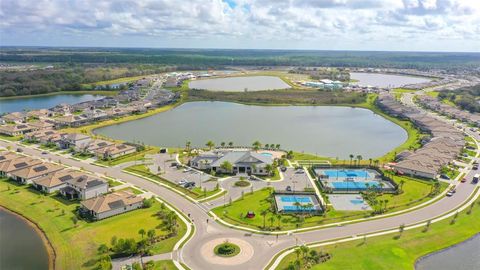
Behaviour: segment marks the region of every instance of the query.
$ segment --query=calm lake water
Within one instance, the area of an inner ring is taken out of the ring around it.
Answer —
[[[232,142],[236,145],[250,146],[255,140],[270,144],[280,144],[283,149],[307,152],[324,156],[347,158],[349,154],[362,155],[364,159],[379,157],[403,143],[407,138],[407,133],[400,127],[369,110],[356,108],[328,106],[253,106],[224,102],[189,102],[169,111],[146,118],[98,129],[94,132],[114,138],[131,141],[140,141],[146,144],[174,147],[184,147],[186,141],[191,141],[193,146],[205,146],[207,141],[212,140],[218,145],[222,142]]]
[[[213,91],[227,91],[232,92],[245,91],[246,88],[248,92],[249,91],[255,91],[270,90],[283,89],[290,88],[290,86],[278,77],[270,76],[248,76],[244,77],[239,77],[221,78],[207,79],[197,80],[189,82],[189,87],[196,89],[201,89]]]
[[[350,74],[350,78],[359,81],[356,84],[364,86],[386,87],[390,87],[392,88],[396,87],[400,87],[404,85],[411,84],[421,83],[431,81],[431,79],[427,78],[410,76],[398,75],[387,74],[375,73],[360,73],[352,72]]]
[[[42,109],[47,109],[55,106],[62,103],[73,104],[82,102],[87,101],[99,99],[105,97],[101,95],[81,94],[57,94],[59,95],[41,96],[24,98],[12,99],[6,99],[0,100],[0,114],[4,113],[27,110]]]
[[[480,269],[480,234],[471,239],[464,242],[449,249],[444,250],[426,257],[420,260],[416,265],[415,270],[449,270],[453,269],[458,270],[465,270]]]
[[[48,254],[46,248],[37,232],[21,218],[4,210],[0,209],[0,269],[18,270],[37,269],[39,270],[48,269]]]

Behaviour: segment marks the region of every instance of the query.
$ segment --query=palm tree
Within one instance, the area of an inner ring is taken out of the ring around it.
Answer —
[[[221,146],[224,147],[225,147],[226,143],[225,142],[221,142]]]
[[[372,163],[373,159],[371,158],[369,158],[369,166],[372,166]]]
[[[277,214],[277,225],[280,230],[281,227],[281,220],[282,216],[279,214]]]
[[[142,236],[142,240],[145,234],[146,233],[144,229],[142,229],[144,228],[140,229],[138,233]]]
[[[207,147],[209,147],[210,151],[215,145],[213,141],[208,141],[206,144]]]
[[[274,169],[274,168],[271,164],[267,164],[265,167],[266,172],[267,170],[268,175],[272,175],[272,173]]]
[[[273,228],[273,224],[275,220],[276,217],[273,215],[269,217],[269,222],[270,220],[271,226],[269,226]]]
[[[265,226],[266,218],[267,213],[268,215],[268,210],[264,209],[266,210],[262,210],[261,213],[262,217],[263,215],[263,228],[265,228],[266,224]]]
[[[258,140],[256,141],[252,144],[253,148],[253,149],[257,151],[261,148],[262,145]]]
[[[233,142],[231,140],[228,144],[229,147],[233,147]]]
[[[356,157],[357,161],[357,165],[361,165],[360,164],[363,158],[362,155],[357,155]]]
[[[352,164],[354,156],[355,155],[351,154],[349,155],[350,161],[350,166],[352,166]]]
[[[402,191],[403,191],[403,187],[405,183],[405,180],[401,179],[399,183],[399,190]]]
[[[190,151],[191,143],[190,141],[187,141],[185,145],[186,147],[187,152],[189,152]]]
[[[280,149],[281,144],[280,146],[280,144],[276,144],[275,147],[276,149]]]

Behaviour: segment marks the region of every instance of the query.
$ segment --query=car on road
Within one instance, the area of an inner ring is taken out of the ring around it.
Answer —
[[[446,195],[448,197],[449,197],[453,196],[455,192],[452,190],[451,190],[447,192]]]
[[[461,180],[462,183],[465,183],[467,181],[466,177],[463,177]]]
[[[23,149],[21,148],[17,148],[16,151],[17,152],[21,153],[22,151],[23,153]]]
[[[475,174],[472,180],[472,183],[476,184],[479,180],[480,178],[480,174]]]
[[[46,155],[48,153],[46,151],[42,151],[41,153],[42,155]]]
[[[298,170],[294,173],[297,174],[304,174],[304,170],[302,169]]]

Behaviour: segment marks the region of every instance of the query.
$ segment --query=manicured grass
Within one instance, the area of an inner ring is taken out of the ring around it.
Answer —
[[[82,160],[86,160],[86,159],[94,157],[94,155],[93,154],[83,153],[76,153],[72,155],[72,157],[77,158]]]
[[[402,180],[404,181],[403,188],[403,193],[397,195],[391,194],[384,194],[376,198],[379,200],[388,200],[387,207],[390,210],[394,210],[396,211],[408,208],[414,205],[419,204],[432,199],[429,195],[432,189],[433,185],[433,181],[425,180],[421,180],[405,176],[392,176],[393,180],[398,184]],[[449,185],[440,181],[440,188],[442,191]]]
[[[158,261],[155,261],[155,265],[154,270],[176,270],[178,269],[174,264],[172,260],[162,260]]]
[[[10,141],[20,141],[22,138],[22,136],[11,136],[0,134],[0,139]]]
[[[124,188],[117,191],[126,191],[130,192],[134,194],[142,194],[143,192],[137,189],[129,187],[125,187],[127,188]]]
[[[78,202],[67,201],[55,195],[44,195],[27,186],[20,186],[3,178],[0,182],[0,205],[19,213],[36,223],[46,234],[57,254],[56,263],[58,269],[90,269],[95,266],[98,258],[97,249],[100,244],[110,245],[110,241],[113,236],[120,238],[134,238],[137,242],[142,237],[137,233],[142,228],[146,230],[155,229],[157,235],[164,235],[168,233],[163,230],[161,219],[155,214],[161,210],[160,203],[154,203],[152,207],[147,209],[140,209],[95,222],[88,222],[80,219],[75,227],[73,221],[74,211],[79,206]],[[153,249],[154,253],[161,253],[171,251],[174,245],[186,231],[186,226],[179,221],[178,235],[157,243]]]
[[[109,186],[110,187],[114,187],[122,185],[122,183],[121,182],[110,179],[107,179]]]
[[[466,240],[476,234],[480,231],[480,208],[477,202],[471,214],[467,216],[466,211],[459,214],[454,224],[451,224],[452,217],[437,223],[432,223],[428,232],[421,228],[404,231],[400,238],[396,237],[398,233],[375,237],[367,238],[365,243],[361,240],[348,242],[317,248],[317,250],[330,253],[333,258],[322,264],[315,265],[312,269],[324,270],[329,269],[346,269],[357,270],[384,269],[388,270],[393,269],[414,269],[414,264],[417,259],[422,256],[453,245]],[[287,269],[289,262],[296,260],[296,254],[288,254],[281,262],[277,269]]]
[[[424,93],[428,94],[427,95],[435,98],[438,97],[439,93],[440,92],[434,91],[429,91]]]

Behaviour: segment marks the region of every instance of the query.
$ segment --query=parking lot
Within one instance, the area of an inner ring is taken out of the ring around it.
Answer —
[[[177,162],[168,154],[156,154],[146,157],[151,159],[152,162],[146,166],[154,173],[158,173],[160,168],[161,176],[167,180],[177,184],[181,182],[191,182],[195,183],[195,187],[205,188],[208,190],[214,189],[217,183],[216,179],[210,175],[196,170],[190,169],[186,169],[182,167],[177,168]]]

